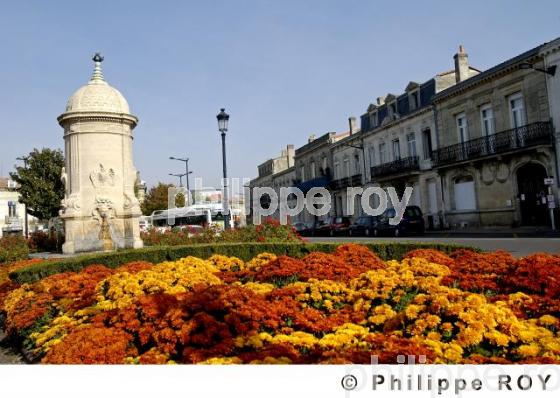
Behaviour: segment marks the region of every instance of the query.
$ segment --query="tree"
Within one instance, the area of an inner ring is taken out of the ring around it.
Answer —
[[[144,215],[151,215],[153,211],[157,210],[161,210],[168,209],[168,191],[170,188],[174,188],[174,184],[167,184],[159,182],[156,186],[152,187],[148,192],[143,203],[142,202],[141,208]],[[185,202],[183,194],[178,194],[176,200],[176,207],[183,207]]]
[[[40,150],[35,149],[24,158],[24,165],[16,167],[16,171],[10,173],[10,178],[18,184],[17,190],[20,195],[19,201],[26,205],[27,213],[41,220],[46,220],[57,216],[61,205],[61,201],[64,197],[64,186],[61,180],[61,173],[64,166],[64,157],[62,151],[45,148]]]

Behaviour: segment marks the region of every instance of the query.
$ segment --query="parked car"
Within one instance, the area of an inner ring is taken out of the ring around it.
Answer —
[[[396,237],[413,233],[419,234],[423,234],[425,230],[425,225],[421,209],[417,206],[407,206],[404,212],[402,219],[398,225],[393,225],[389,224],[389,219],[395,217],[396,212],[394,208],[387,209],[383,214],[378,217],[378,220],[373,230],[373,236],[384,235],[391,235]]]
[[[376,225],[378,221],[378,216],[362,216],[355,220],[357,221],[350,226],[348,232],[349,236],[368,236],[372,235]]]
[[[297,233],[302,236],[308,236],[312,235],[314,229],[313,224],[309,223],[301,222],[297,222],[292,225]]]
[[[350,218],[346,216],[340,216],[336,217],[332,217],[324,221],[320,222],[316,226],[314,230],[314,235],[323,235],[332,236],[339,235],[347,233],[351,224]]]

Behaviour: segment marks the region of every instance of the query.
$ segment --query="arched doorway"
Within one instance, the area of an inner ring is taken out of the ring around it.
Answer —
[[[546,169],[541,165],[537,163],[527,163],[517,170],[518,197],[519,199],[522,225],[528,225],[532,226],[543,225],[548,225],[549,221],[547,215],[547,205],[545,200],[543,204],[543,198],[546,198],[547,188],[543,182],[547,175]]]

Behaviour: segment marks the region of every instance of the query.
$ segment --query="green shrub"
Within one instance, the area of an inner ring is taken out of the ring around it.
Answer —
[[[207,258],[214,254],[219,254],[238,257],[246,261],[263,252],[269,252],[279,255],[287,255],[293,257],[302,257],[313,251],[331,252],[341,243],[256,243],[240,243],[202,244],[183,246],[161,246],[149,247],[141,249],[92,254],[66,259],[56,262],[43,263],[20,269],[10,273],[10,278],[19,283],[30,283],[54,274],[70,271],[80,271],[89,265],[100,264],[113,268],[129,262],[142,260],[154,263],[165,261],[173,261],[188,256]],[[448,253],[461,248],[474,248],[450,244],[406,242],[376,242],[364,244],[383,259],[400,259],[409,251],[420,248],[432,248]]]
[[[7,235],[0,238],[0,264],[5,263],[26,259],[28,258],[29,252],[29,248],[27,244],[26,239],[21,235]]]
[[[175,228],[165,232],[161,232],[154,228],[147,232],[143,232],[141,236],[145,246],[168,246],[187,245],[207,243],[232,242],[301,242],[301,238],[291,225],[282,225],[278,220],[267,218],[259,225],[248,225],[244,227],[222,231],[217,235],[218,230],[211,228],[205,228],[197,232],[191,231],[188,228],[184,229]]]
[[[42,231],[36,231],[31,233],[29,237],[28,242],[29,247],[32,252],[61,252],[62,243],[64,239],[61,235],[54,232],[49,233]]]

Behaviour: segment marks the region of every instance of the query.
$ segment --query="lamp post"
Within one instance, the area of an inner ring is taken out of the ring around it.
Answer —
[[[182,173],[184,174],[177,174],[169,173],[170,176],[178,177],[180,181],[180,187],[183,187],[182,178],[182,177],[186,175],[186,174]]]
[[[224,229],[230,229],[230,220],[229,208],[228,187],[227,172],[226,151],[226,146],[225,141],[226,133],[228,129],[229,115],[225,112],[225,108],[221,108],[221,112],[217,115],[218,127],[221,134],[222,142],[223,173],[224,185],[223,201],[224,203]]]
[[[188,167],[189,162],[189,158],[179,158],[171,156],[171,157],[168,158],[171,160],[175,160],[180,161],[185,163],[185,168],[186,184],[187,190],[189,193],[190,196],[190,190],[189,175],[193,173],[193,171],[189,171],[189,165]],[[194,195],[193,197],[193,205],[194,203]]]

